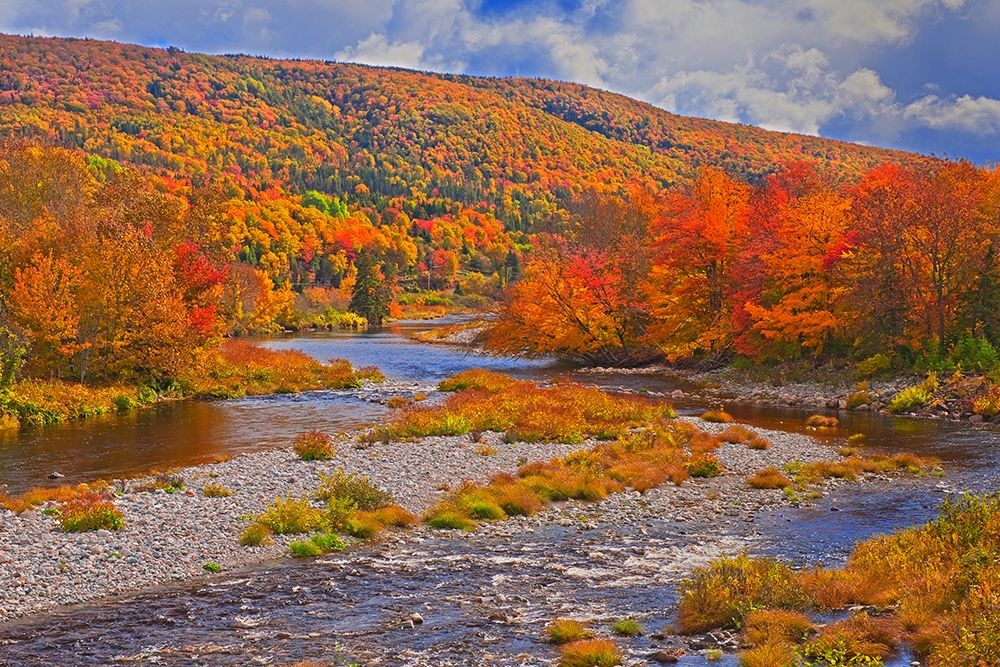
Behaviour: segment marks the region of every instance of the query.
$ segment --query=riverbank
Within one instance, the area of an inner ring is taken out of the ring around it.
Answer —
[[[53,379],[48,380],[24,379],[0,393],[0,429],[16,429],[22,426],[40,426],[112,413],[124,413],[170,400],[231,398],[322,389],[361,388],[364,384],[382,382],[385,378],[376,367],[354,368],[347,360],[333,359],[323,363],[295,350],[272,350],[250,342],[234,339],[225,341],[218,349],[208,350],[199,355],[192,366],[181,371],[173,381],[148,384],[117,383],[96,385]]]
[[[288,449],[253,453],[222,462],[173,471],[169,477],[145,477],[111,484],[122,494],[113,501],[126,517],[123,530],[65,534],[41,508],[19,514],[0,510],[0,532],[9,548],[0,553],[0,578],[9,583],[0,594],[0,622],[59,606],[132,592],[164,582],[205,575],[204,564],[215,563],[227,570],[284,557],[290,537],[277,536],[273,545],[242,547],[238,539],[250,516],[260,512],[277,497],[305,497],[319,485],[319,473],[330,473],[339,468],[366,475],[377,485],[392,493],[396,501],[411,512],[422,513],[460,481],[482,481],[499,472],[513,472],[526,461],[541,461],[579,449],[580,445],[502,442],[500,434],[485,433],[479,443],[466,436],[432,437],[406,442],[369,442],[362,436],[337,438],[335,458],[326,462],[302,462]],[[632,524],[650,511],[688,515],[693,525],[706,526],[752,520],[752,514],[763,507],[792,502],[779,492],[747,489],[746,478],[765,465],[780,466],[793,460],[812,461],[836,458],[832,447],[808,436],[761,431],[773,443],[769,450],[756,450],[730,443],[718,450],[718,457],[728,472],[719,477],[659,487],[642,496],[633,492],[617,494],[599,504],[565,503],[533,517],[485,525],[476,533],[506,540],[529,526],[590,515]],[[229,497],[207,497],[204,489],[211,484],[233,491]],[[717,556],[721,549],[694,549],[698,560]],[[677,535],[676,549],[695,548],[689,536]],[[686,556],[669,566],[681,573],[692,565]],[[366,550],[358,548],[342,555],[349,560]],[[428,529],[420,528],[409,539],[419,540]],[[721,427],[699,422],[710,431]]]
[[[581,369],[583,373],[679,378],[693,388],[673,390],[669,399],[694,398],[710,403],[746,403],[770,406],[791,407],[820,411],[859,412],[874,412],[879,414],[973,422],[1000,422],[1000,388],[983,374],[952,375],[944,378],[931,374],[923,376],[913,374],[859,381],[847,372],[817,371],[812,379],[804,379],[801,374],[788,376],[778,370],[726,368],[707,370],[693,370],[662,365],[656,365],[633,369],[604,368],[600,367]],[[914,394],[913,398],[897,403],[898,397],[908,392]]]

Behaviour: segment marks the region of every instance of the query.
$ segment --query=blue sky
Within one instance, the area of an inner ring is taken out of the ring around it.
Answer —
[[[1000,26],[1000,0],[181,0],[0,0],[0,32],[66,36],[86,36],[213,53],[239,52],[277,56],[313,57],[471,74],[537,76],[576,81],[627,94],[679,113],[749,123],[766,127],[989,162],[1000,161],[1000,69],[996,51]]]

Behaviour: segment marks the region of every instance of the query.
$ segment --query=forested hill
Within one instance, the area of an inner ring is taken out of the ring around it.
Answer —
[[[429,217],[463,204],[496,214],[510,229],[523,229],[552,212],[566,196],[591,186],[613,187],[642,182],[661,187],[688,180],[700,166],[718,166],[747,179],[774,172],[780,165],[802,160],[815,163],[822,172],[851,178],[880,163],[914,159],[904,153],[675,115],[628,98],[579,85],[539,80],[474,78],[325,62],[273,60],[243,56],[210,56],[91,40],[0,36],[0,134],[72,147],[196,184],[221,174],[250,195],[274,189],[295,193],[316,190],[341,196],[351,205]]]

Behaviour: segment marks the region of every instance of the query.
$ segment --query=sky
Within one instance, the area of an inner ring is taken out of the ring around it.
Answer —
[[[0,0],[0,33],[90,37],[210,53],[244,53],[282,57],[305,57],[481,75],[527,76],[576,81],[632,96],[673,112],[976,161],[1000,161],[1000,60],[996,57],[1000,23],[1000,0]]]

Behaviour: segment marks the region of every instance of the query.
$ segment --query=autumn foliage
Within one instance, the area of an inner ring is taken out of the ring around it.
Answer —
[[[618,362],[659,355],[670,359],[727,358],[739,353],[761,361],[842,354],[863,358],[886,350],[910,361],[974,341],[997,341],[1000,334],[1000,269],[996,257],[1000,228],[1000,172],[963,163],[929,162],[905,167],[881,165],[854,182],[832,180],[799,163],[752,185],[708,167],[690,186],[656,193],[635,193],[623,199],[607,198],[619,214],[641,202],[649,250],[633,249],[627,241],[637,233],[605,214],[606,231],[625,252],[611,261],[581,261],[581,257],[599,256],[600,243],[572,244],[580,227],[594,224],[582,216],[569,220],[556,241],[546,241],[526,262],[523,279],[512,288],[485,340],[494,350],[556,353],[593,363]]]

